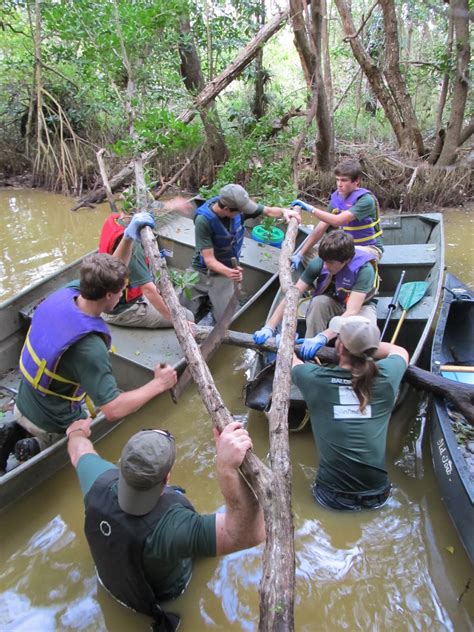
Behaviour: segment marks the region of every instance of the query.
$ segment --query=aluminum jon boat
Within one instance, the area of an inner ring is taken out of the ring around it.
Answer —
[[[434,397],[430,422],[430,441],[433,465],[445,505],[469,557],[474,564],[474,454],[468,451],[467,445],[474,446],[474,430],[457,411],[453,410],[442,397]],[[457,382],[474,386],[474,293],[454,276],[447,273],[442,303],[432,344],[431,365],[432,372]]]
[[[427,285],[422,299],[409,309],[398,336],[397,343],[409,350],[411,364],[417,364],[420,360],[423,348],[431,328],[441,293],[444,264],[444,239],[442,215],[437,213],[419,215],[408,215],[386,216],[381,218],[385,251],[379,264],[380,284],[377,307],[378,326],[382,330],[386,320],[392,298],[404,270],[404,283],[422,282]],[[257,352],[249,373],[249,378],[246,388],[246,406],[258,410],[268,410],[271,399],[272,380],[263,371],[266,360],[264,355]],[[307,407],[298,388],[292,384],[290,395],[290,406],[294,411],[303,410]],[[390,319],[384,340],[390,341],[402,315],[402,310],[398,304]],[[304,337],[305,330],[304,307],[299,309],[297,330],[299,336]],[[271,315],[282,298],[279,290],[268,314]]]
[[[41,280],[0,305],[0,410],[6,419],[13,405],[21,378],[18,368],[18,361],[27,327],[35,306],[46,296],[78,277],[81,258],[52,275]],[[112,365],[119,387],[129,390],[139,387],[150,379],[155,366],[163,361],[181,371],[185,364],[179,343],[172,328],[156,330],[122,328],[110,325],[115,351],[111,356]],[[20,466],[10,457],[6,473],[0,477],[0,510],[51,476],[68,462],[67,443],[65,437]],[[241,306],[234,316],[233,323],[237,321],[266,291],[276,290],[280,250],[245,237],[240,263],[243,269],[242,296]],[[159,242],[174,254],[167,262],[175,269],[184,270],[190,265],[194,249],[194,225],[191,219],[169,213],[162,227],[158,221]],[[106,421],[100,412],[92,425],[92,441],[98,440],[117,426]],[[305,234],[300,232],[298,238],[301,243]]]

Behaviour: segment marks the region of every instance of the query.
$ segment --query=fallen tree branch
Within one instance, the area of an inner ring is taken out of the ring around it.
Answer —
[[[474,387],[466,384],[454,382],[413,365],[408,365],[403,380],[417,389],[427,391],[434,395],[446,398],[465,418],[470,424],[474,426]],[[277,348],[273,339],[268,340],[265,344],[259,345],[254,342],[252,335],[229,330],[223,338],[223,343],[264,352],[275,352]],[[337,359],[334,348],[321,348],[316,355],[323,362],[336,363]],[[198,327],[197,340],[201,340],[208,335],[210,328]],[[295,345],[294,349],[298,353],[301,345]]]

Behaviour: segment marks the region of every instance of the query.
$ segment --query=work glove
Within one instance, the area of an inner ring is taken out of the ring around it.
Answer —
[[[275,335],[275,331],[270,326],[264,326],[264,327],[254,332],[253,339],[256,344],[264,344],[267,340]]]
[[[129,224],[124,232],[124,236],[129,239],[136,241],[140,241],[140,233],[141,229],[147,226],[154,229],[155,224],[153,216],[147,212],[143,211],[134,214]]]
[[[324,334],[320,333],[315,336],[311,338],[305,338],[301,347],[300,352],[300,356],[303,361],[313,360],[317,352],[321,347],[326,345],[328,341],[327,337]]]
[[[304,210],[311,213],[313,207],[309,204],[306,203],[301,200],[297,199],[295,199],[290,203],[290,207],[298,206]]]
[[[291,269],[296,271],[302,264],[304,256],[300,253],[297,253],[290,257],[291,265]]]

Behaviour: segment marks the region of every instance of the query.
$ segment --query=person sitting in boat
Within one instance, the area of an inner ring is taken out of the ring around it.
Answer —
[[[118,467],[100,457],[88,438],[90,434],[89,420],[77,420],[68,429],[68,450],[71,461],[76,470],[85,504],[85,531],[100,583],[121,603],[139,612],[153,617],[157,623],[167,624],[157,629],[175,629],[179,621],[178,615],[163,612],[157,602],[178,597],[187,587],[191,578],[193,559],[197,557],[215,557],[252,547],[264,541],[265,529],[262,511],[255,496],[240,474],[238,469],[252,443],[248,433],[239,422],[231,423],[219,434],[215,429],[217,481],[226,503],[225,511],[208,515],[199,514],[184,494],[184,490],[169,485],[170,473],[176,458],[175,438],[169,433],[158,429],[144,430],[133,435],[123,449]]]
[[[258,217],[263,214],[272,217],[283,217],[286,221],[295,216],[300,222],[300,212],[295,209],[287,209],[259,204],[250,199],[246,190],[238,184],[229,184],[221,188],[219,195],[208,200],[197,209],[195,220],[195,252],[192,263],[192,269],[199,272],[199,279],[190,289],[190,296],[182,294],[180,298],[182,305],[192,310],[196,317],[203,303],[209,302],[212,315],[216,322],[220,319],[234,292],[234,283],[242,281],[242,269],[238,266],[234,268],[232,264],[233,259],[239,260],[243,242],[245,220]]]
[[[380,332],[370,321],[360,316],[343,317],[337,316],[330,321],[330,329],[337,334],[336,349],[338,360],[337,366],[320,366],[314,363],[306,363],[294,356],[292,374],[293,383],[300,389],[309,411],[313,435],[320,455],[320,465],[312,492],[316,501],[325,507],[348,511],[381,507],[388,499],[391,487],[385,466],[386,439],[389,420],[397,397],[399,386],[408,364],[408,352],[402,347],[393,344],[380,342]]]
[[[366,317],[376,326],[377,321],[375,296],[377,292],[379,280],[375,255],[354,246],[353,237],[339,229],[326,235],[321,242],[318,256],[313,259],[295,284],[301,296],[311,288],[315,293],[306,312],[306,334],[301,350],[301,355],[304,360],[313,359],[319,348],[325,345],[337,335],[327,326],[333,316],[340,315],[347,317],[358,314]],[[283,300],[277,307],[263,328],[253,333],[254,341],[258,344],[262,344],[275,335],[283,315],[284,305]]]
[[[296,270],[303,264],[309,262],[317,253],[314,248],[315,244],[322,238],[328,229],[341,228],[353,237],[355,245],[372,253],[380,260],[383,250],[382,229],[380,223],[378,201],[372,192],[359,186],[362,173],[360,163],[353,159],[346,159],[336,166],[335,170],[337,190],[332,193],[326,212],[298,199],[290,203],[292,207],[298,206],[304,210],[311,213],[320,220],[299,251],[292,256],[292,268]]]
[[[23,462],[49,446],[64,434],[68,426],[76,420],[88,416],[82,404],[87,403],[91,415],[94,410],[93,405],[98,406],[109,422],[115,422],[134,412],[154,397],[173,386],[178,378],[172,366],[155,367],[153,379],[134,391],[120,392],[112,371],[109,355],[111,336],[101,314],[114,308],[122,293],[127,277],[127,267],[124,262],[130,257],[133,241],[139,238],[139,230],[146,225],[154,226],[153,217],[145,212],[134,216],[125,233],[125,237],[116,256],[96,254],[85,257],[80,268],[80,282],[76,281],[50,295],[36,308],[20,357],[21,380],[14,410],[14,421],[2,424],[0,428],[0,471],[5,471],[9,454],[13,451],[18,461]]]
[[[133,251],[128,267],[128,278],[125,290],[115,308],[103,317],[107,323],[125,327],[138,327],[152,329],[173,327],[171,315],[167,306],[155,284],[153,276],[146,259],[141,241],[136,241],[133,245]],[[111,213],[103,225],[99,242],[99,252],[113,254],[123,237],[125,230],[131,219],[131,214],[126,212]],[[172,211],[185,213],[191,210],[192,206],[188,200],[178,197],[160,204],[160,212],[167,212]],[[186,309],[186,317],[190,322],[194,322],[194,316],[192,312]]]

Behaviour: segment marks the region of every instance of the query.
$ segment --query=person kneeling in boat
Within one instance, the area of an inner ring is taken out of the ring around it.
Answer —
[[[169,366],[155,368],[153,379],[141,387],[127,392],[120,392],[113,374],[109,356],[112,335],[100,314],[114,308],[122,293],[127,277],[127,267],[124,262],[129,258],[133,241],[139,238],[139,231],[144,225],[154,226],[153,217],[146,212],[135,215],[126,232],[117,257],[106,254],[96,254],[86,257],[80,266],[80,279],[53,293],[36,307],[20,358],[21,381],[14,411],[15,422],[0,424],[0,472],[5,472],[9,454],[13,451],[18,461],[22,462],[48,447],[64,434],[68,426],[77,419],[87,417],[83,402],[87,405],[91,414],[97,405],[109,422],[115,422],[134,412],[154,397],[173,386],[177,379],[175,370]]]
[[[380,507],[388,500],[391,487],[385,467],[385,455],[388,424],[397,397],[399,386],[408,364],[409,356],[405,349],[397,345],[380,342],[380,331],[368,320],[360,316],[340,317],[331,320],[329,328],[337,334],[336,347],[338,362],[336,367],[319,366],[313,363],[304,363],[294,355],[292,381],[301,391],[310,415],[313,436],[320,455],[320,465],[312,492],[314,497],[322,506],[340,510],[356,510]]]
[[[327,326],[331,318],[337,315],[347,317],[358,314],[368,318],[375,326],[377,322],[375,293],[377,293],[379,280],[376,261],[374,255],[355,247],[352,237],[342,231],[333,231],[324,237],[320,244],[319,255],[313,259],[295,284],[301,296],[311,288],[315,291],[306,313],[306,332],[300,355],[305,360],[313,359],[319,348],[325,345],[337,335]],[[258,344],[262,344],[275,335],[283,315],[284,305],[283,300],[277,307],[263,328],[253,333],[254,341]]]
[[[362,173],[360,162],[353,159],[346,159],[338,164],[335,169],[336,182],[337,188],[332,194],[326,211],[314,207],[309,204],[297,199],[290,204],[294,207],[298,207],[314,215],[320,220],[299,251],[292,256],[292,268],[296,270],[305,262],[309,262],[316,254],[315,246],[328,230],[341,228],[352,236],[357,247],[365,249],[380,260],[383,252],[382,228],[380,224],[379,209],[379,204],[373,193],[359,186]]]
[[[123,449],[118,467],[100,457],[89,440],[89,420],[78,420],[67,429],[70,460],[76,469],[85,504],[85,531],[100,583],[121,603],[139,612],[152,616],[162,629],[175,629],[179,623],[179,615],[163,612],[157,602],[176,598],[186,589],[191,578],[193,559],[197,557],[214,557],[252,547],[264,541],[265,531],[262,511],[255,496],[240,474],[238,469],[252,443],[248,433],[237,421],[230,424],[219,434],[215,429],[217,481],[226,503],[225,511],[209,515],[199,515],[184,494],[184,490],[169,485],[170,473],[176,457],[175,439],[170,433],[160,430],[143,430],[132,436]]]
[[[272,217],[283,218],[287,221],[294,216],[300,222],[300,212],[296,209],[286,209],[278,207],[270,207],[254,202],[243,187],[237,184],[229,184],[220,189],[219,195],[208,200],[197,209],[195,220],[195,251],[192,263],[192,270],[199,272],[199,279],[190,289],[190,295],[182,294],[180,298],[181,304],[192,310],[196,317],[200,313],[202,305],[209,301],[212,316],[216,322],[220,319],[234,292],[234,282],[242,282],[242,267],[233,268],[232,259],[239,260],[243,244],[244,232],[244,223],[247,219],[256,218],[263,214]]]
[[[156,286],[153,276],[146,259],[143,247],[140,241],[135,241],[133,245],[133,251],[128,267],[128,277],[126,286],[119,301],[114,309],[102,317],[107,323],[123,327],[138,327],[151,329],[168,328],[173,327],[172,317],[166,304]],[[102,228],[99,244],[99,252],[113,254],[122,240],[125,230],[133,215],[126,212],[110,214]],[[192,206],[189,201],[178,197],[161,204],[160,212],[168,212],[172,211],[186,213],[192,210]],[[186,317],[190,322],[194,322],[194,314],[186,308]]]

